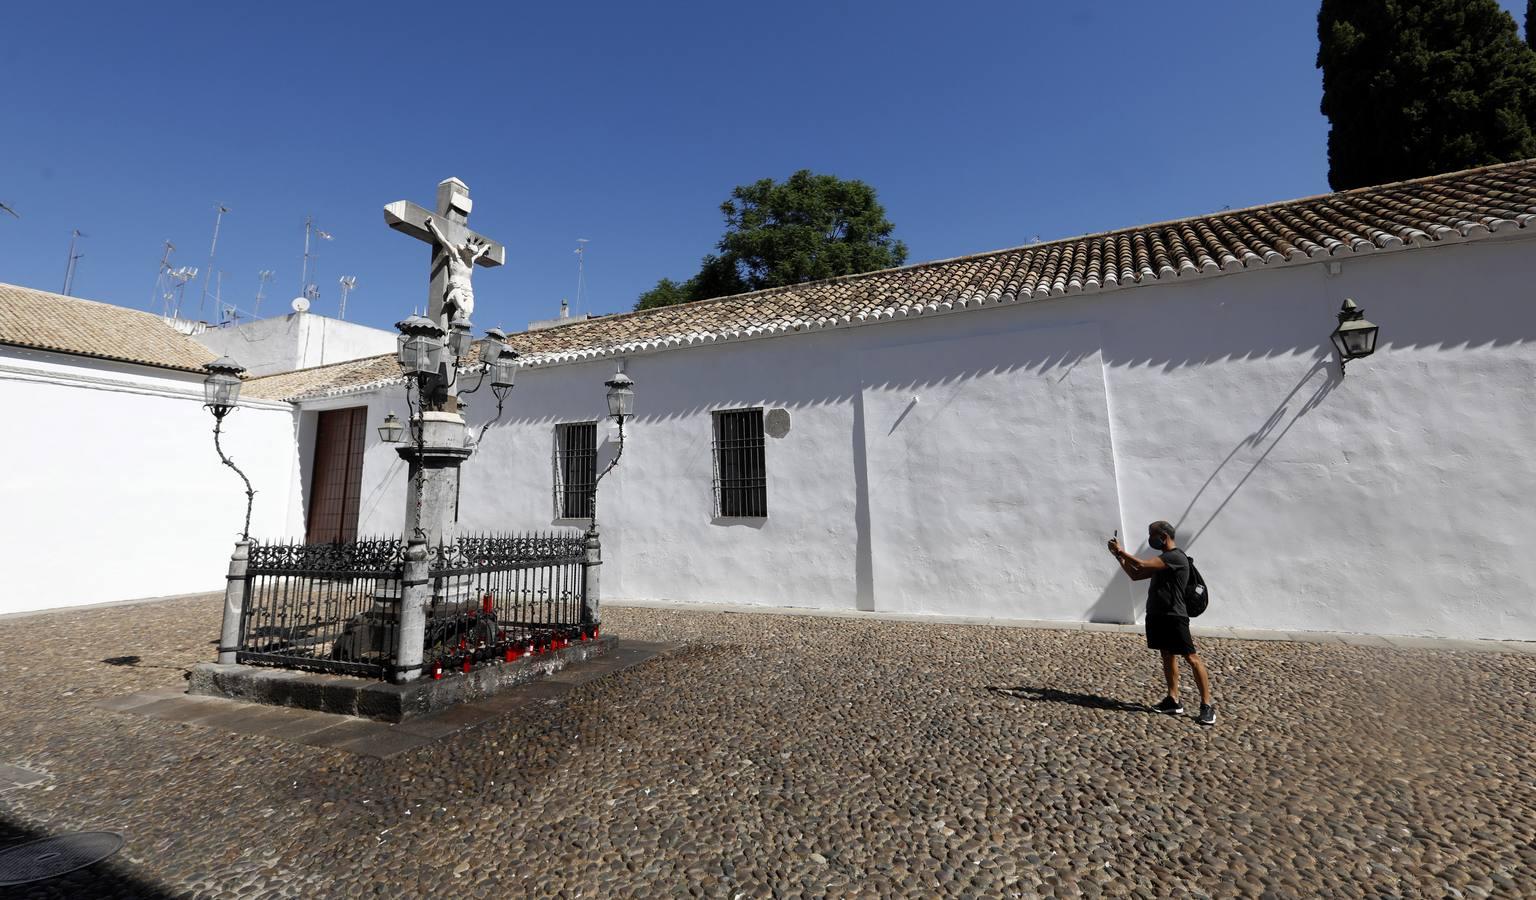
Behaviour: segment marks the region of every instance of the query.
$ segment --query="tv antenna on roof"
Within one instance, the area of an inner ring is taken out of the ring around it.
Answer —
[[[164,247],[152,293],[152,303],[156,300],[162,300],[162,316],[169,319],[171,315],[170,305],[171,293],[165,288],[166,277],[170,270],[169,260],[176,247],[168,238],[164,243]]]
[[[175,282],[175,286],[172,290],[174,294],[173,318],[180,318],[180,308],[184,295],[184,290],[186,283],[195,278],[198,272],[197,268],[184,266],[167,273],[168,277]],[[171,296],[171,292],[167,292],[167,296]]]
[[[209,261],[205,276],[199,308],[199,320],[203,318],[209,287],[209,280],[213,277],[215,255],[218,236],[223,215],[230,210],[220,202],[216,204],[216,218],[210,250]]]
[[[69,253],[62,293],[70,297],[73,277],[76,267],[77,260],[84,256],[76,253],[76,243],[79,238],[87,236],[77,228],[72,230],[72,235],[69,249]]]
[[[254,305],[252,312],[253,317],[259,317],[259,311],[267,284],[273,276],[272,270],[261,270],[258,275],[259,282]]]
[[[578,280],[575,298],[575,309],[579,315],[583,309],[582,304],[584,289],[584,259],[586,246],[590,241],[584,238],[579,238],[574,252],[578,257]]]
[[[333,235],[315,227],[312,215],[306,217],[303,265],[301,276],[301,295],[313,303],[319,299],[319,292],[317,284],[310,279],[310,271],[311,259],[317,259],[318,253],[311,253],[311,240],[312,236],[325,240],[333,240]],[[319,267],[316,262],[316,274]]]
[[[346,304],[350,292],[355,286],[357,280],[355,276],[343,276],[340,278],[341,292],[341,297],[338,316],[341,319],[345,319]]]

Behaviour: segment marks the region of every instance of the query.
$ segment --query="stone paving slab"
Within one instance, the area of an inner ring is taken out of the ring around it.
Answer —
[[[619,641],[608,654],[566,667],[542,680],[510,687],[484,700],[462,703],[437,712],[395,723],[305,709],[265,705],[162,689],[100,699],[94,705],[101,709],[239,734],[274,738],[313,747],[322,747],[383,759],[417,749],[470,728],[486,724],[522,706],[565,696],[576,686],[590,683],[676,649],[665,642]],[[4,767],[0,767],[0,790],[4,782]]]
[[[348,719],[311,733],[315,747],[271,735],[307,723],[274,720],[252,735],[124,711],[122,697],[144,693],[143,708],[185,688],[184,672],[210,656],[221,603],[213,597],[0,621],[0,761],[49,775],[34,787],[0,792],[0,843],[77,831],[119,830],[128,842],[111,863],[17,895],[31,898],[630,897],[1146,897],[1536,897],[1536,657],[1518,652],[1202,637],[1199,646],[1216,682],[1217,725],[1145,711],[1161,697],[1157,659],[1135,632],[605,606],[605,633],[678,645],[677,651],[583,683],[542,683],[479,724],[417,722],[388,732],[403,750],[376,758]],[[1183,699],[1195,701],[1187,671]]]
[[[46,773],[12,765],[0,764],[0,791],[6,791],[21,787],[25,787],[44,782],[48,777]]]

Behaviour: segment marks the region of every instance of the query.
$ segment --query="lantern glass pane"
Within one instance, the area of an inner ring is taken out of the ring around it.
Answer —
[[[502,388],[514,387],[516,367],[511,359],[497,359],[492,365],[493,387]]]
[[[414,335],[403,340],[400,355],[401,368],[408,374],[431,374],[437,371],[437,353],[441,346],[428,336]]]
[[[633,413],[633,404],[634,396],[631,388],[612,388],[607,394],[610,416],[629,418]]]
[[[1346,331],[1343,336],[1343,340],[1349,356],[1359,356],[1368,351],[1369,336],[1363,329]]]
[[[473,342],[472,332],[467,328],[455,326],[450,331],[448,342],[448,348],[454,358],[462,358],[467,354]]]
[[[207,404],[220,407],[233,407],[236,403],[241,385],[237,377],[225,374],[215,374],[207,377],[204,382],[205,390],[205,400]]]
[[[488,337],[479,341],[479,361],[489,365],[494,366],[498,359],[504,346],[500,341]]]

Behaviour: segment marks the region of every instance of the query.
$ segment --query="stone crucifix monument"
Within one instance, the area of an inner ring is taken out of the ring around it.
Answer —
[[[409,485],[405,530],[423,536],[430,543],[450,543],[454,537],[460,465],[471,453],[465,421],[460,414],[456,390],[458,358],[446,347],[436,375],[421,379],[420,404],[412,424],[418,437],[397,449],[409,465]],[[385,221],[391,228],[431,244],[431,263],[427,318],[450,336],[455,322],[467,326],[474,307],[472,280],[474,265],[489,267],[505,264],[505,247],[468,229],[467,221],[472,208],[468,187],[456,177],[439,183],[435,213],[408,201],[397,201],[384,207]]]

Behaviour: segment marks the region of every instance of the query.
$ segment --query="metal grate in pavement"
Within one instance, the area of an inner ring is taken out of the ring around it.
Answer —
[[[83,832],[45,838],[0,850],[0,886],[14,886],[53,878],[93,864],[116,853],[124,845],[124,836],[114,832]]]

